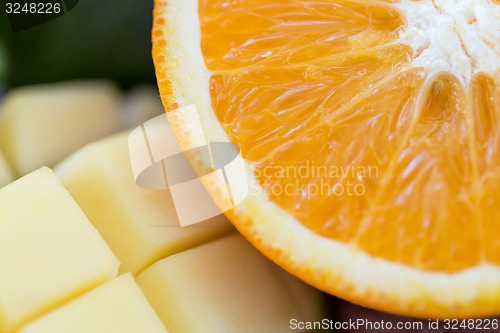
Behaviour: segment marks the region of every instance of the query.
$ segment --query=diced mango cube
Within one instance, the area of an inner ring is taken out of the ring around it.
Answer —
[[[158,88],[152,85],[139,85],[130,90],[125,97],[125,101],[123,104],[123,109],[124,123],[126,128],[131,128],[138,126],[151,119],[159,115],[164,114],[165,110],[162,104],[158,89]]]
[[[155,312],[136,283],[131,274],[127,274],[119,277],[87,293],[27,325],[18,333],[143,333],[166,333],[167,331]]]
[[[47,85],[22,87],[10,90],[4,99],[0,109],[0,145],[15,172],[20,176],[24,175],[42,166],[52,166],[77,149],[87,143],[115,132],[121,128],[119,110],[120,96],[115,86],[107,82],[93,81],[82,81]]]
[[[83,210],[121,261],[120,272],[131,272],[136,274],[157,261],[170,255],[187,249],[234,230],[228,221],[221,223],[201,223],[187,227],[180,227],[170,192],[163,190],[150,190],[141,188],[135,183],[131,168],[128,150],[128,131],[86,146],[66,160],[56,168],[56,173]]]
[[[0,332],[8,332],[27,321],[49,310],[55,306],[116,276],[118,270],[119,262],[98,233],[50,169],[42,168],[8,185],[0,190]]]
[[[148,268],[137,277],[137,282],[171,333],[250,332],[270,332],[277,333],[290,331],[290,320],[294,318],[300,321],[317,319],[321,316],[320,293],[316,290],[295,279],[285,280],[282,270],[265,258],[239,234],[234,234],[169,257]],[[298,300],[292,289],[301,288],[300,293],[305,299]],[[312,314],[308,308],[318,310]]]
[[[13,181],[13,176],[12,172],[8,163],[3,155],[3,154],[0,150],[0,188],[8,184]]]

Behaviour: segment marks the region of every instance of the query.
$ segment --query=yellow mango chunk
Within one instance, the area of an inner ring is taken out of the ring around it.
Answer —
[[[233,230],[229,222],[211,224],[201,223],[187,227],[180,227],[170,193],[165,190],[150,190],[141,188],[135,183],[130,164],[128,149],[128,131],[89,145],[74,154],[56,168],[56,174],[109,245],[122,263],[120,272],[131,272],[135,274],[163,258],[205,242],[210,239]]]
[[[296,279],[290,279],[284,275],[283,271],[264,257],[239,234],[234,234],[169,257],[156,263],[137,276],[138,283],[168,329],[170,333],[251,332],[290,332],[290,320],[294,318],[301,320],[313,320],[321,318],[320,293]],[[301,295],[303,299],[296,298]]]
[[[0,190],[0,332],[9,332],[25,322],[45,312],[67,300],[100,284],[115,277],[118,270],[119,262],[98,233],[50,169],[42,168],[8,185]]]
[[[13,181],[13,176],[9,166],[2,152],[0,150],[0,188],[8,184]]]
[[[155,312],[136,283],[131,274],[127,274],[119,277],[91,291],[27,325],[18,333],[142,333],[166,333],[167,331]]]
[[[139,85],[130,90],[126,95],[123,105],[123,121],[126,128],[131,128],[138,126],[151,119],[159,115],[164,114],[165,110],[162,104],[158,90],[154,85]]]
[[[0,109],[0,145],[18,176],[24,175],[42,166],[52,166],[80,147],[87,143],[115,132],[120,129],[120,119],[119,110],[120,96],[115,86],[106,82],[81,81],[83,82],[69,82],[57,84],[23,87],[10,90],[4,99]]]

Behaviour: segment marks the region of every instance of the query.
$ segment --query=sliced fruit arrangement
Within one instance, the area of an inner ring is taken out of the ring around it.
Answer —
[[[0,180],[10,184],[0,189],[0,333],[50,333],[85,332],[101,333],[150,332],[241,332],[248,330],[263,332],[288,332],[291,317],[301,321],[320,320],[323,315],[323,294],[287,273],[256,251],[228,222],[214,224],[204,223],[182,228],[178,222],[169,192],[141,189],[134,182],[129,159],[128,130],[84,146],[55,166],[56,173],[45,167],[34,171],[12,182],[13,176],[6,171]],[[85,119],[86,107],[72,105],[77,99],[72,100],[63,92],[69,88],[74,96],[81,96],[96,88],[101,88],[103,100],[116,98],[117,92],[100,84],[65,87],[61,84],[40,89],[58,88],[62,94],[47,94],[48,104],[41,103],[39,110],[46,111],[47,105],[60,105],[64,102],[68,110],[59,109],[75,116],[58,125],[78,129],[77,124]],[[55,146],[39,150],[37,163],[57,164],[52,148],[62,155],[67,148],[64,136],[58,136],[58,127],[45,119],[39,121],[38,133],[47,133]],[[151,103],[143,103],[146,93],[142,87],[140,93],[128,94],[129,112],[145,113],[134,115],[135,122],[151,115]],[[43,114],[36,114],[37,103],[32,104],[31,95],[18,90],[17,104],[30,106],[30,116],[42,118]],[[26,112],[23,107],[12,109],[3,108],[15,119],[25,118]],[[7,170],[15,159],[1,159],[0,170]],[[35,149],[38,142],[25,141],[26,152]],[[127,118],[114,125],[118,128],[131,119],[115,110],[117,116]],[[18,129],[16,121],[2,125],[4,129]],[[99,107],[90,102],[90,96],[85,105]],[[25,134],[20,130],[15,137]]]
[[[128,137],[130,130],[84,147],[56,167],[56,173],[68,190],[121,261],[120,272],[130,272],[137,274],[160,259],[195,246],[234,230],[228,221],[218,226],[203,225],[181,228],[178,221],[171,195],[168,191],[149,190],[140,188],[134,181],[128,151]]]
[[[248,187],[253,189],[244,202],[226,214],[238,230],[265,255],[293,274],[322,290],[364,306],[399,314],[424,317],[473,317],[500,314],[500,158],[499,152],[500,72],[500,2],[488,0],[354,1],[350,0],[307,1],[299,0],[155,0],[153,54],[161,96],[181,147],[190,147],[201,134],[188,125],[194,120],[170,110],[195,104],[208,141],[237,143],[247,164]],[[206,182],[207,189],[217,201],[217,182]],[[207,159],[204,164],[191,163],[201,170],[211,165]]]

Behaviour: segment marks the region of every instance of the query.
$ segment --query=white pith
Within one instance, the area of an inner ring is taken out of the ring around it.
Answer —
[[[431,74],[442,71],[451,72],[467,83],[473,75],[480,72],[492,74],[500,70],[500,6],[489,0],[403,0],[393,5],[404,14],[408,22],[407,28],[400,33],[400,42],[410,46],[414,49],[416,57],[413,61],[414,67],[422,67]]]

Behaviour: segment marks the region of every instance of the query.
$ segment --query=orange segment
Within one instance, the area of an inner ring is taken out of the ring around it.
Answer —
[[[280,149],[283,144],[291,141],[296,137],[307,136],[306,132],[311,132],[326,122],[331,122],[336,113],[342,113],[356,98],[363,99],[374,90],[378,83],[408,64],[410,50],[405,46],[398,45],[371,51],[354,53],[349,56],[328,60],[326,69],[322,64],[314,65],[294,66],[290,68],[249,68],[242,72],[230,73],[213,73],[210,87],[213,109],[232,140],[241,145],[244,155],[253,160],[266,159],[270,158],[267,154]]]
[[[479,205],[478,209],[482,223],[480,233],[484,239],[485,260],[492,262],[496,264],[500,264],[500,228],[498,228],[498,223],[500,215],[500,200],[499,196],[494,194],[500,193],[500,141],[499,120],[498,116],[500,113],[500,84],[499,80],[486,75],[478,75],[471,83],[471,97],[475,123],[475,153],[477,160],[477,181],[474,185],[474,189],[478,199]]]
[[[323,121],[322,125],[289,143],[278,152],[270,156],[259,165],[260,180],[272,199],[288,210],[309,228],[325,236],[347,242],[352,242],[359,227],[359,222],[375,196],[380,185],[380,178],[390,161],[386,156],[397,151],[399,144],[409,126],[416,99],[415,90],[422,82],[418,77],[417,71],[411,70],[394,76],[381,87],[377,87],[370,93],[352,103],[342,112],[336,115],[331,115],[330,122]],[[384,134],[389,130],[393,133],[391,138]],[[277,191],[282,188],[290,191]],[[280,170],[285,169],[282,177]]]
[[[375,3],[358,3],[350,1],[306,1],[284,0],[270,2],[265,0],[251,1],[221,1],[203,0],[199,2],[200,20],[202,35],[201,45],[208,70],[216,70],[239,69],[254,65],[279,67],[308,62],[341,54],[385,44],[395,40],[398,35],[398,30],[404,25],[404,20],[397,11]]]
[[[195,104],[208,139],[238,144],[247,166],[248,182],[252,190],[245,202],[226,213],[236,227],[263,253],[295,275],[325,291],[363,305],[405,315],[448,318],[500,314],[500,159],[499,150],[500,72],[500,31],[495,24],[500,18],[499,2],[488,0],[310,1],[302,0],[156,0],[153,54],[165,109]],[[181,145],[189,146],[200,134],[189,128],[191,119],[176,115],[173,125]],[[206,186],[216,200],[219,186],[208,181]]]
[[[421,91],[419,110],[415,117],[403,150],[395,158],[392,169],[386,175],[385,187],[381,188],[373,207],[376,209],[365,216],[362,243],[367,244],[366,250],[370,253],[422,269],[452,272],[478,264],[481,250],[478,246],[476,218],[470,192],[471,181],[467,127],[464,113],[465,101],[463,88],[452,78],[442,75]],[[385,241],[373,241],[381,238]]]
[[[283,4],[244,7],[241,3],[225,15],[208,16],[209,10],[201,5],[202,29],[202,48],[207,67],[213,71],[210,88],[213,109],[231,141],[241,146],[244,157],[258,165],[257,174],[269,197],[310,229],[333,239],[354,243],[371,255],[425,269],[450,272],[476,265],[479,259],[476,218],[468,205],[469,194],[460,192],[465,170],[449,170],[467,164],[459,158],[468,156],[467,135],[463,112],[465,108],[465,94],[459,83],[446,80],[436,82],[428,96],[421,96],[422,109],[408,138],[386,127],[378,129],[388,122],[396,122],[402,132],[409,130],[409,125],[399,120],[412,118],[413,108],[401,109],[404,85],[410,86],[410,92],[419,91],[418,74],[403,78],[396,74],[412,60],[412,50],[406,46],[398,44],[384,46],[402,25],[402,18],[386,7],[371,5],[316,3],[312,6],[290,1]],[[395,148],[375,154],[371,150],[384,150],[388,144],[382,138],[391,132],[393,142],[410,144],[403,153],[406,158],[402,161],[394,161],[402,151]],[[296,46],[291,40],[300,40],[300,50],[311,50],[309,63],[294,63]],[[337,41],[331,46],[332,52],[322,53],[314,45],[326,46],[317,35]],[[453,247],[463,230],[472,227],[471,240],[464,239],[465,246]],[[287,173],[283,178],[279,170],[307,169],[307,177]],[[355,50],[352,41],[367,31],[361,51]],[[266,39],[265,44],[250,55],[248,45]],[[349,173],[346,177],[328,176],[334,169]],[[265,39],[265,35],[280,36],[285,28],[288,38]],[[386,177],[385,190],[376,177]],[[235,64],[232,59],[243,59],[248,62]],[[225,50],[221,45],[233,46]],[[392,163],[390,170],[384,163]],[[300,29],[289,28],[298,25]]]

